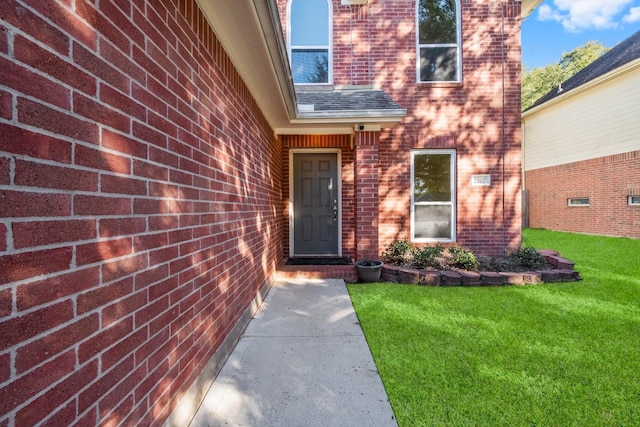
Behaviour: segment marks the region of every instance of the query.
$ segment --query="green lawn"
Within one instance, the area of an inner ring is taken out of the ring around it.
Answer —
[[[349,285],[350,294],[400,426],[640,426],[640,240],[608,238],[530,229],[524,231],[524,243],[538,249],[549,248],[574,261],[584,280],[580,282],[516,287],[438,288],[383,283]]]

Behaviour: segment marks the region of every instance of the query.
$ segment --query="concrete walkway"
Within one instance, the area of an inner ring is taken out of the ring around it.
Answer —
[[[319,280],[307,279],[282,282],[274,285],[210,389],[192,422],[190,427],[221,426],[397,426],[396,421],[343,281],[331,279]]]

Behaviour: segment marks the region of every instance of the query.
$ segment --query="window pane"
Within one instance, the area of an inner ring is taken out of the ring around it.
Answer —
[[[569,198],[568,201],[568,205],[571,206],[589,206],[590,202],[589,198]]]
[[[434,47],[430,48],[420,48],[420,81],[453,81],[457,80],[457,47]]]
[[[291,27],[291,46],[329,46],[329,17],[328,4],[327,0],[297,0],[292,2],[290,11]]]
[[[291,61],[294,83],[328,83],[328,50],[324,49],[311,50],[293,49]]]
[[[419,35],[419,44],[438,44],[457,43],[456,16],[455,0],[421,0],[418,9]]]
[[[451,156],[448,154],[416,154],[414,160],[414,202],[452,202],[451,176]]]
[[[452,209],[451,205],[428,205],[424,206],[416,205],[414,215],[414,238],[451,239],[452,235],[451,217]]]

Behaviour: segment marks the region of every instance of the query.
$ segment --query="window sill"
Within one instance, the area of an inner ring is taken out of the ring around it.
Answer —
[[[464,87],[464,83],[462,82],[424,82],[418,81],[417,84],[420,87],[427,87],[448,88],[460,88]]]

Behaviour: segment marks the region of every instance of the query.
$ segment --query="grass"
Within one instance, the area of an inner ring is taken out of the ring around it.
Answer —
[[[524,245],[558,250],[561,255],[574,261],[584,280],[580,282],[516,287],[437,288],[381,283],[348,285],[352,300],[400,426],[628,426],[640,424],[640,240],[600,237],[529,229],[524,232]]]

